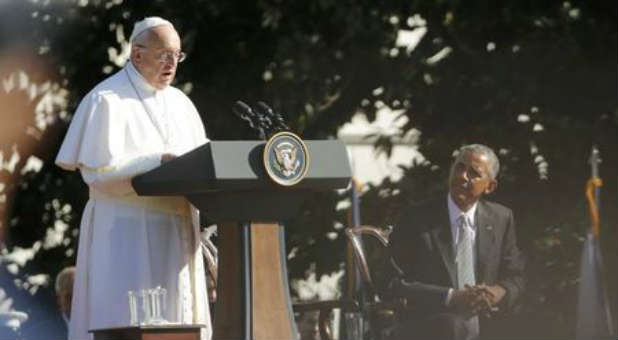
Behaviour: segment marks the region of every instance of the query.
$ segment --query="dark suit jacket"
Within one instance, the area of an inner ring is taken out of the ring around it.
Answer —
[[[456,287],[456,275],[455,256],[447,204],[447,197],[445,193],[437,199],[413,208],[403,215],[390,237],[390,264],[385,264],[386,272],[381,274],[378,284],[385,296],[407,297],[409,309],[408,318],[425,318],[432,313],[443,313],[448,312],[445,301],[449,288]],[[503,311],[509,310],[514,305],[524,288],[524,260],[516,244],[515,226],[512,211],[502,205],[484,200],[479,200],[476,212],[476,282],[491,285],[498,284],[505,288],[507,292],[499,307]]]
[[[68,328],[66,323],[62,316],[61,312],[57,310],[47,310],[47,311],[39,314],[36,319],[34,318],[26,322],[21,332],[23,339],[56,339],[60,340],[64,339],[68,339]]]

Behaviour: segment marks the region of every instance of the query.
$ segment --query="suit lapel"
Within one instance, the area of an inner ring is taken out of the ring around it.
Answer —
[[[485,202],[481,200],[478,204],[476,214],[477,238],[477,251],[476,256],[477,260],[476,273],[477,283],[481,283],[487,280],[487,261],[491,261],[492,250],[496,245],[495,227]],[[447,205],[439,205],[436,211],[441,211],[439,215],[441,218],[431,231],[431,236],[441,255],[442,260],[451,280],[453,287],[457,285],[454,244],[451,230]]]
[[[491,260],[490,257],[491,251],[495,244],[495,231],[486,205],[483,201],[479,201],[476,214],[477,234],[477,240],[478,244],[477,251],[477,271],[476,269],[477,284],[485,281],[487,277],[486,269],[487,267],[487,261]]]
[[[444,217],[439,222],[439,224],[432,229],[431,232],[433,239],[439,250],[444,264],[450,277],[452,286],[456,286],[456,275],[455,258],[453,246],[452,234],[450,228],[448,209],[445,204],[439,209],[443,211],[439,215]]]

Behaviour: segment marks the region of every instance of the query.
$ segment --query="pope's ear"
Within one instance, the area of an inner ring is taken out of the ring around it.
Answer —
[[[141,61],[143,57],[143,55],[141,49],[136,46],[133,46],[131,50],[131,61],[135,64],[139,64]]]

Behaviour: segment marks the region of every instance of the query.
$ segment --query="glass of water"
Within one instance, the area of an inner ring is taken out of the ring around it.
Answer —
[[[137,291],[128,290],[129,318],[129,322],[132,326],[165,324],[169,322],[164,317],[166,309],[166,301],[167,293],[166,289],[158,286],[156,288],[144,289]]]
[[[130,324],[131,326],[135,326],[139,325],[138,307],[138,297],[137,293],[129,289],[128,294],[129,312],[130,320]]]
[[[166,289],[159,286],[154,289],[150,289],[149,292],[151,304],[151,313],[150,324],[164,324],[168,321],[162,316],[165,312],[166,304]]]

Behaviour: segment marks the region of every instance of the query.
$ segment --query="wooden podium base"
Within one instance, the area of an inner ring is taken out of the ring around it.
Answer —
[[[193,324],[194,325],[170,325],[148,326],[141,326],[123,327],[91,330],[88,332],[92,333],[95,340],[129,339],[168,340],[184,339],[189,340],[200,340],[200,330],[205,326]]]
[[[219,268],[226,268],[219,273],[218,300],[215,310],[214,339],[243,339],[247,340],[280,339],[296,339],[297,335],[288,288],[283,227],[276,223],[253,223],[240,224],[219,224]]]

